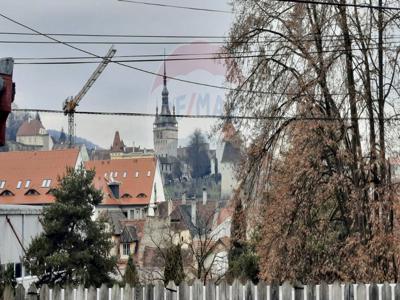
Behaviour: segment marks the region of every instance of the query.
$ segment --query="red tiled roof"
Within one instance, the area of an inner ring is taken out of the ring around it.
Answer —
[[[30,120],[25,120],[19,128],[16,135],[19,136],[32,136],[39,135],[40,129],[45,129],[42,124],[40,120],[34,119]]]
[[[95,169],[96,173],[94,181],[95,187],[102,190],[104,194],[102,205],[148,205],[153,191],[153,184],[156,167],[156,159],[153,157],[139,157],[135,158],[110,160],[101,160],[85,162],[85,168],[90,169]],[[108,186],[109,180],[114,180],[120,184],[120,198],[116,199],[112,194]],[[146,195],[146,197],[139,197],[140,193]],[[122,196],[126,194],[126,198]],[[135,175],[137,171],[138,176]]]
[[[0,153],[0,194],[7,190],[13,193],[13,196],[0,196],[0,204],[45,204],[54,202],[54,197],[48,193],[50,189],[55,187],[58,183],[57,179],[65,173],[67,167],[75,167],[78,159],[79,149],[69,149],[65,150],[47,151],[13,152],[6,152]],[[37,191],[41,195],[24,195],[30,189]],[[43,180],[51,180],[50,186],[42,188]],[[1,181],[6,181],[2,189]],[[21,182],[20,188],[16,188],[20,180]],[[31,182],[26,186],[28,180]]]

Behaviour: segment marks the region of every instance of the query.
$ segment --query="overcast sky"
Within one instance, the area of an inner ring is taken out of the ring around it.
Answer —
[[[228,14],[195,11],[139,5],[113,0],[2,0],[1,13],[45,33],[64,33],[166,35],[198,35],[227,36],[233,16]],[[161,90],[160,81],[154,76],[113,64],[110,64],[82,101],[78,110],[85,111],[139,112],[154,113],[157,102],[161,104]],[[95,63],[79,65],[16,65],[14,71],[14,80],[17,85],[17,93],[15,103],[21,108],[61,109],[65,98],[75,95],[84,84],[96,67]],[[134,144],[153,148],[152,131],[153,118],[89,116],[76,115],[76,135],[87,138],[103,147],[110,147],[115,130],[119,130],[127,146]],[[175,103],[178,114],[220,114],[225,95],[224,90],[202,87],[169,80],[168,85],[171,106]],[[178,78],[218,85],[224,85],[224,66],[214,61],[205,61],[187,62],[167,62],[167,73]],[[85,55],[62,45],[30,44],[0,44],[0,57],[37,57],[80,56]],[[116,45],[117,55],[163,54],[165,48],[167,55],[174,53],[205,53],[218,51],[219,44],[197,45]],[[197,1],[192,0],[184,1],[148,0],[155,2],[227,10],[231,9],[226,1],[207,0]],[[185,139],[196,127],[208,131],[212,123],[208,121],[189,119],[179,120],[179,139]],[[59,115],[41,114],[42,120],[47,129],[67,129],[66,117]],[[0,19],[1,32],[30,32],[4,19]],[[138,67],[157,73],[162,72],[162,63],[158,62],[131,63]],[[76,45],[102,56],[107,52],[109,45]],[[43,37],[33,37],[6,35],[0,35],[0,40],[23,40],[48,41]],[[89,41],[88,37],[59,37],[65,41]],[[129,39],[105,38],[92,38],[91,41],[126,41]],[[157,38],[145,41],[176,41],[177,39],[165,40]],[[201,41],[212,41],[210,38]]]

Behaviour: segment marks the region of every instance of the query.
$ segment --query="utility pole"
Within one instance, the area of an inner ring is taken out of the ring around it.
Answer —
[[[384,31],[383,16],[383,0],[379,0],[378,19],[378,81],[378,112],[379,134],[380,153],[381,169],[381,179],[384,183],[387,177],[386,170],[387,170],[386,166],[385,143],[384,104],[385,101],[384,96],[384,74],[383,43],[383,35]]]
[[[5,145],[6,123],[9,113],[11,113],[11,105],[14,100],[15,92],[15,85],[12,80],[14,61],[12,58],[2,58],[0,61],[0,146]]]

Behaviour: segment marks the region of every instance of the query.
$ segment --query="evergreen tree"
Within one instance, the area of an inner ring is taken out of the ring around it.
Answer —
[[[209,157],[207,152],[208,152],[206,145],[207,144],[206,139],[200,130],[197,128],[190,138],[190,143],[188,149],[188,155],[187,159],[189,164],[191,168],[191,175],[193,178],[197,178],[205,176],[211,174],[211,165]]]
[[[112,245],[110,234],[105,229],[105,223],[101,220],[92,220],[94,206],[98,205],[102,199],[102,194],[100,190],[95,189],[92,183],[95,174],[94,170],[85,171],[81,166],[78,170],[68,168],[65,176],[59,179],[58,187],[52,192],[55,197],[55,203],[43,209],[42,221],[43,233],[33,239],[26,254],[25,265],[30,272],[38,277],[38,284],[72,284],[79,283],[87,286],[92,285],[97,286],[110,281],[110,273],[114,272],[117,260],[109,255]]]
[[[166,247],[164,254],[165,258],[164,263],[165,261],[164,270],[164,281],[166,285],[170,281],[174,281],[178,285],[184,280],[185,276],[183,266],[183,261],[181,248],[180,244],[176,245],[172,244],[167,248]]]
[[[238,278],[242,280],[251,280],[256,283],[259,279],[259,258],[256,252],[254,240],[247,241],[246,236],[247,223],[246,220],[246,215],[240,199],[237,194],[234,200],[234,212],[232,217],[231,232],[231,247],[228,256],[229,265],[228,273],[228,277],[233,278]]]
[[[0,267],[0,299],[3,294],[5,288],[8,286],[15,288],[16,284],[17,284],[14,273],[14,267],[12,264],[8,264],[3,267]]]
[[[126,270],[124,276],[124,282],[125,284],[129,284],[131,286],[137,286],[139,283],[139,276],[137,271],[136,266],[131,255],[129,257]]]

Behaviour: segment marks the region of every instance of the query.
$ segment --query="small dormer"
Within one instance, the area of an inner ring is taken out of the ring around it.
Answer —
[[[40,194],[37,190],[33,189],[29,189],[25,194],[26,195],[40,195]]]
[[[4,191],[0,193],[0,196],[14,196],[14,193],[12,191],[8,190],[4,190]]]
[[[120,183],[116,181],[111,181],[113,182],[109,182],[108,185],[113,197],[116,199],[119,199],[120,197]]]

